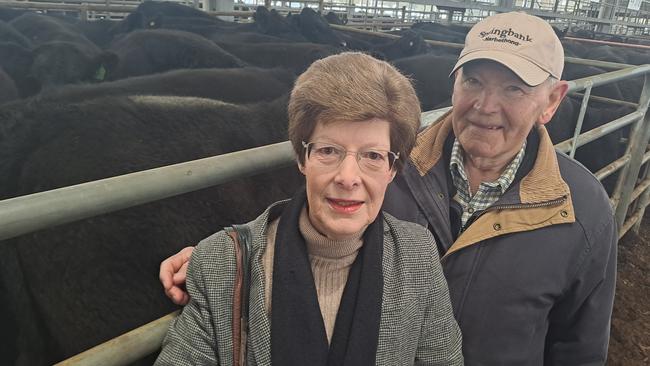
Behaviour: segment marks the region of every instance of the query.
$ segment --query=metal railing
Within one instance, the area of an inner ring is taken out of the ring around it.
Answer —
[[[294,164],[293,152],[288,141],[262,147],[125,175],[0,201],[0,241],[30,232],[142,204],[220,184],[239,178],[256,174]],[[621,170],[612,199],[621,236],[631,229],[637,229],[650,199],[650,180],[647,168],[643,174],[641,183],[636,184],[642,166],[650,160],[650,153],[646,153],[650,132],[650,117],[647,112],[650,96],[650,65],[635,66],[570,58],[565,59],[570,62],[619,70],[569,82],[570,92],[585,90],[581,110],[574,137],[556,145],[557,150],[574,154],[578,147],[626,126],[633,126],[625,154],[594,174],[601,180]],[[174,314],[169,315],[93,348],[61,363],[65,365],[123,365],[143,357],[157,349]],[[641,76],[645,77],[643,89],[635,111],[585,133],[580,133],[585,110],[593,87]],[[460,48],[464,45],[429,40],[428,43],[440,46]],[[423,123],[431,122],[437,112],[424,112]],[[377,35],[377,33],[351,29],[339,26],[332,26],[337,29]],[[388,38],[400,38],[393,35],[381,34]]]
[[[238,178],[294,164],[293,152],[288,142],[266,146],[125,175],[0,201],[0,239],[5,239],[29,232],[165,198],[222,183]],[[645,153],[650,135],[650,120],[646,114],[650,84],[646,78],[643,91],[636,111],[590,131],[556,145],[558,150],[568,152],[620,128],[633,124],[633,130],[625,155],[595,174],[601,179],[623,169],[616,187],[613,201],[621,235],[639,224],[650,196],[650,179],[646,179],[638,186],[634,186],[642,164],[650,161],[650,153]],[[174,315],[169,315],[95,347],[61,363],[63,365],[123,365],[145,356],[156,350],[162,341],[167,327]],[[650,73],[650,64],[615,71],[587,78],[569,81],[570,91],[577,91]],[[422,113],[424,122],[429,123],[439,116],[439,111]],[[625,214],[634,200],[638,201],[636,209],[625,222]]]

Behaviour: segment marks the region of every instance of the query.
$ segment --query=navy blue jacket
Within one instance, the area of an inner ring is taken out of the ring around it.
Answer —
[[[463,334],[463,349],[466,365],[603,365],[606,360],[611,315],[615,288],[617,231],[609,200],[599,181],[579,163],[555,151],[544,127],[537,126],[529,135],[526,154],[513,183],[499,201],[485,211],[475,212],[464,229],[460,227],[460,207],[452,198],[455,192],[448,170],[453,133],[451,127],[451,117],[447,113],[440,121],[420,133],[409,164],[390,186],[384,202],[384,209],[398,218],[418,223],[430,229],[436,238],[456,317]]]

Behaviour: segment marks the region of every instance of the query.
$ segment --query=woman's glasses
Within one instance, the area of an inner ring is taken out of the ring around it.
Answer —
[[[311,162],[324,168],[334,169],[337,168],[348,154],[354,154],[361,170],[367,173],[371,173],[386,172],[392,169],[395,162],[399,157],[399,153],[395,153],[387,150],[375,149],[369,149],[357,151],[349,151],[338,145],[331,143],[311,142],[309,143],[302,141],[302,144],[305,149],[307,159]]]

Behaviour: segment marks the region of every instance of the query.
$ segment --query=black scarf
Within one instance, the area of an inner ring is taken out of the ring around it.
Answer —
[[[302,189],[288,204],[282,212],[276,236],[272,285],[271,346],[272,365],[285,366],[340,366],[370,366],[375,364],[380,322],[383,284],[382,264],[383,246],[383,217],[381,211],[374,222],[368,226],[363,235],[363,244],[350,270],[338,311],[330,347],[328,346],[325,328],[319,306],[315,284],[304,239],[299,230],[299,217],[306,200],[306,193]]]

